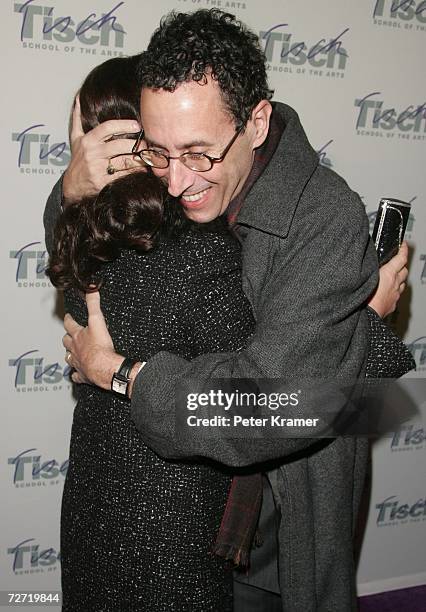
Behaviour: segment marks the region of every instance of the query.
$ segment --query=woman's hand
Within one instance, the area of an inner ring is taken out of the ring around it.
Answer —
[[[408,270],[407,266],[408,260],[408,244],[404,241],[401,246],[399,252],[387,263],[380,268],[380,276],[379,283],[375,292],[371,298],[368,305],[372,308],[383,318],[394,312],[398,301],[406,286],[406,281],[408,274]]]

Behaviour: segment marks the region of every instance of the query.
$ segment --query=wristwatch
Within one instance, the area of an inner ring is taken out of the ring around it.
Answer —
[[[130,358],[125,358],[117,372],[114,373],[111,382],[111,390],[116,393],[122,396],[128,397],[128,389],[130,381],[129,375],[133,367],[139,360]]]

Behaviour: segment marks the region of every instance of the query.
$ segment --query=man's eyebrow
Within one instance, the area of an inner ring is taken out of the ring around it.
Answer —
[[[181,149],[188,149],[192,147],[210,147],[214,146],[214,143],[200,139],[198,140],[194,140],[184,144],[180,147],[179,146],[176,148]]]
[[[179,150],[185,151],[193,147],[210,147],[214,146],[214,143],[207,141],[199,139],[200,140],[193,140],[189,142],[176,147]],[[166,147],[152,140],[146,136],[145,139],[146,143],[150,145],[148,146],[154,147],[159,149],[168,150]]]

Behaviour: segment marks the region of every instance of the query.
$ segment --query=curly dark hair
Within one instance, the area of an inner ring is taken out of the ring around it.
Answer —
[[[164,218],[165,203],[167,198],[167,189],[155,176],[144,172],[136,172],[116,180],[104,187],[95,199],[89,198],[70,204],[63,212],[55,228],[54,237],[54,246],[46,272],[52,282],[57,288],[65,289],[73,287],[85,292],[99,288],[102,282],[102,271],[104,263],[113,261],[118,258],[122,248],[133,249],[142,252],[150,250],[156,242],[159,235],[159,227]]]
[[[101,285],[103,264],[118,258],[121,248],[130,248],[145,252],[152,248],[161,235],[179,225],[182,214],[176,202],[168,197],[166,187],[151,172],[142,170],[127,175],[117,179],[103,189],[96,198],[91,197],[67,205],[59,218],[54,231],[53,248],[46,273],[57,288],[64,289],[72,287],[85,291],[92,291]],[[79,92],[83,130],[87,132],[103,121],[116,118],[133,119],[138,117],[139,91],[136,81],[136,71],[137,57],[111,59],[96,67],[86,78]]]
[[[260,46],[258,37],[233,15],[217,9],[204,9],[189,13],[180,13],[173,11],[163,18],[158,29],[154,32],[146,51],[141,54],[138,68],[139,86],[174,91],[179,84],[192,80],[205,85],[208,74],[218,82],[225,107],[235,122],[236,129],[243,129],[250,117],[251,111],[263,99],[271,100],[273,93],[268,87],[265,56]]]

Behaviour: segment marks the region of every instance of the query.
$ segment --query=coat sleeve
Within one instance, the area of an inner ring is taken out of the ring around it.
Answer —
[[[46,204],[43,216],[43,220],[45,231],[45,242],[48,253],[51,254],[53,245],[53,232],[57,221],[62,211],[62,185],[63,177],[61,177],[54,186],[51,193],[48,198]]]
[[[263,234],[263,247],[270,250],[271,268],[264,271],[263,286],[254,308],[256,329],[247,346],[241,352],[206,354],[189,361],[167,352],[159,352],[148,361],[135,380],[131,405],[131,415],[145,443],[165,458],[207,457],[235,467],[286,457],[316,444],[318,440],[303,438],[271,438],[267,435],[255,440],[230,438],[227,434],[208,441],[195,427],[177,431],[175,424],[175,395],[180,383],[191,378],[209,379],[214,378],[332,377],[352,380],[364,374],[368,345],[368,321],[364,307],[378,280],[377,257],[369,239],[368,222],[363,206],[358,197],[346,188],[341,198],[334,196],[337,204],[326,207],[311,197],[310,205],[301,208],[286,239]],[[254,245],[248,246],[244,264],[247,268],[249,257],[256,258]],[[262,238],[262,232],[251,229],[258,236]]]

